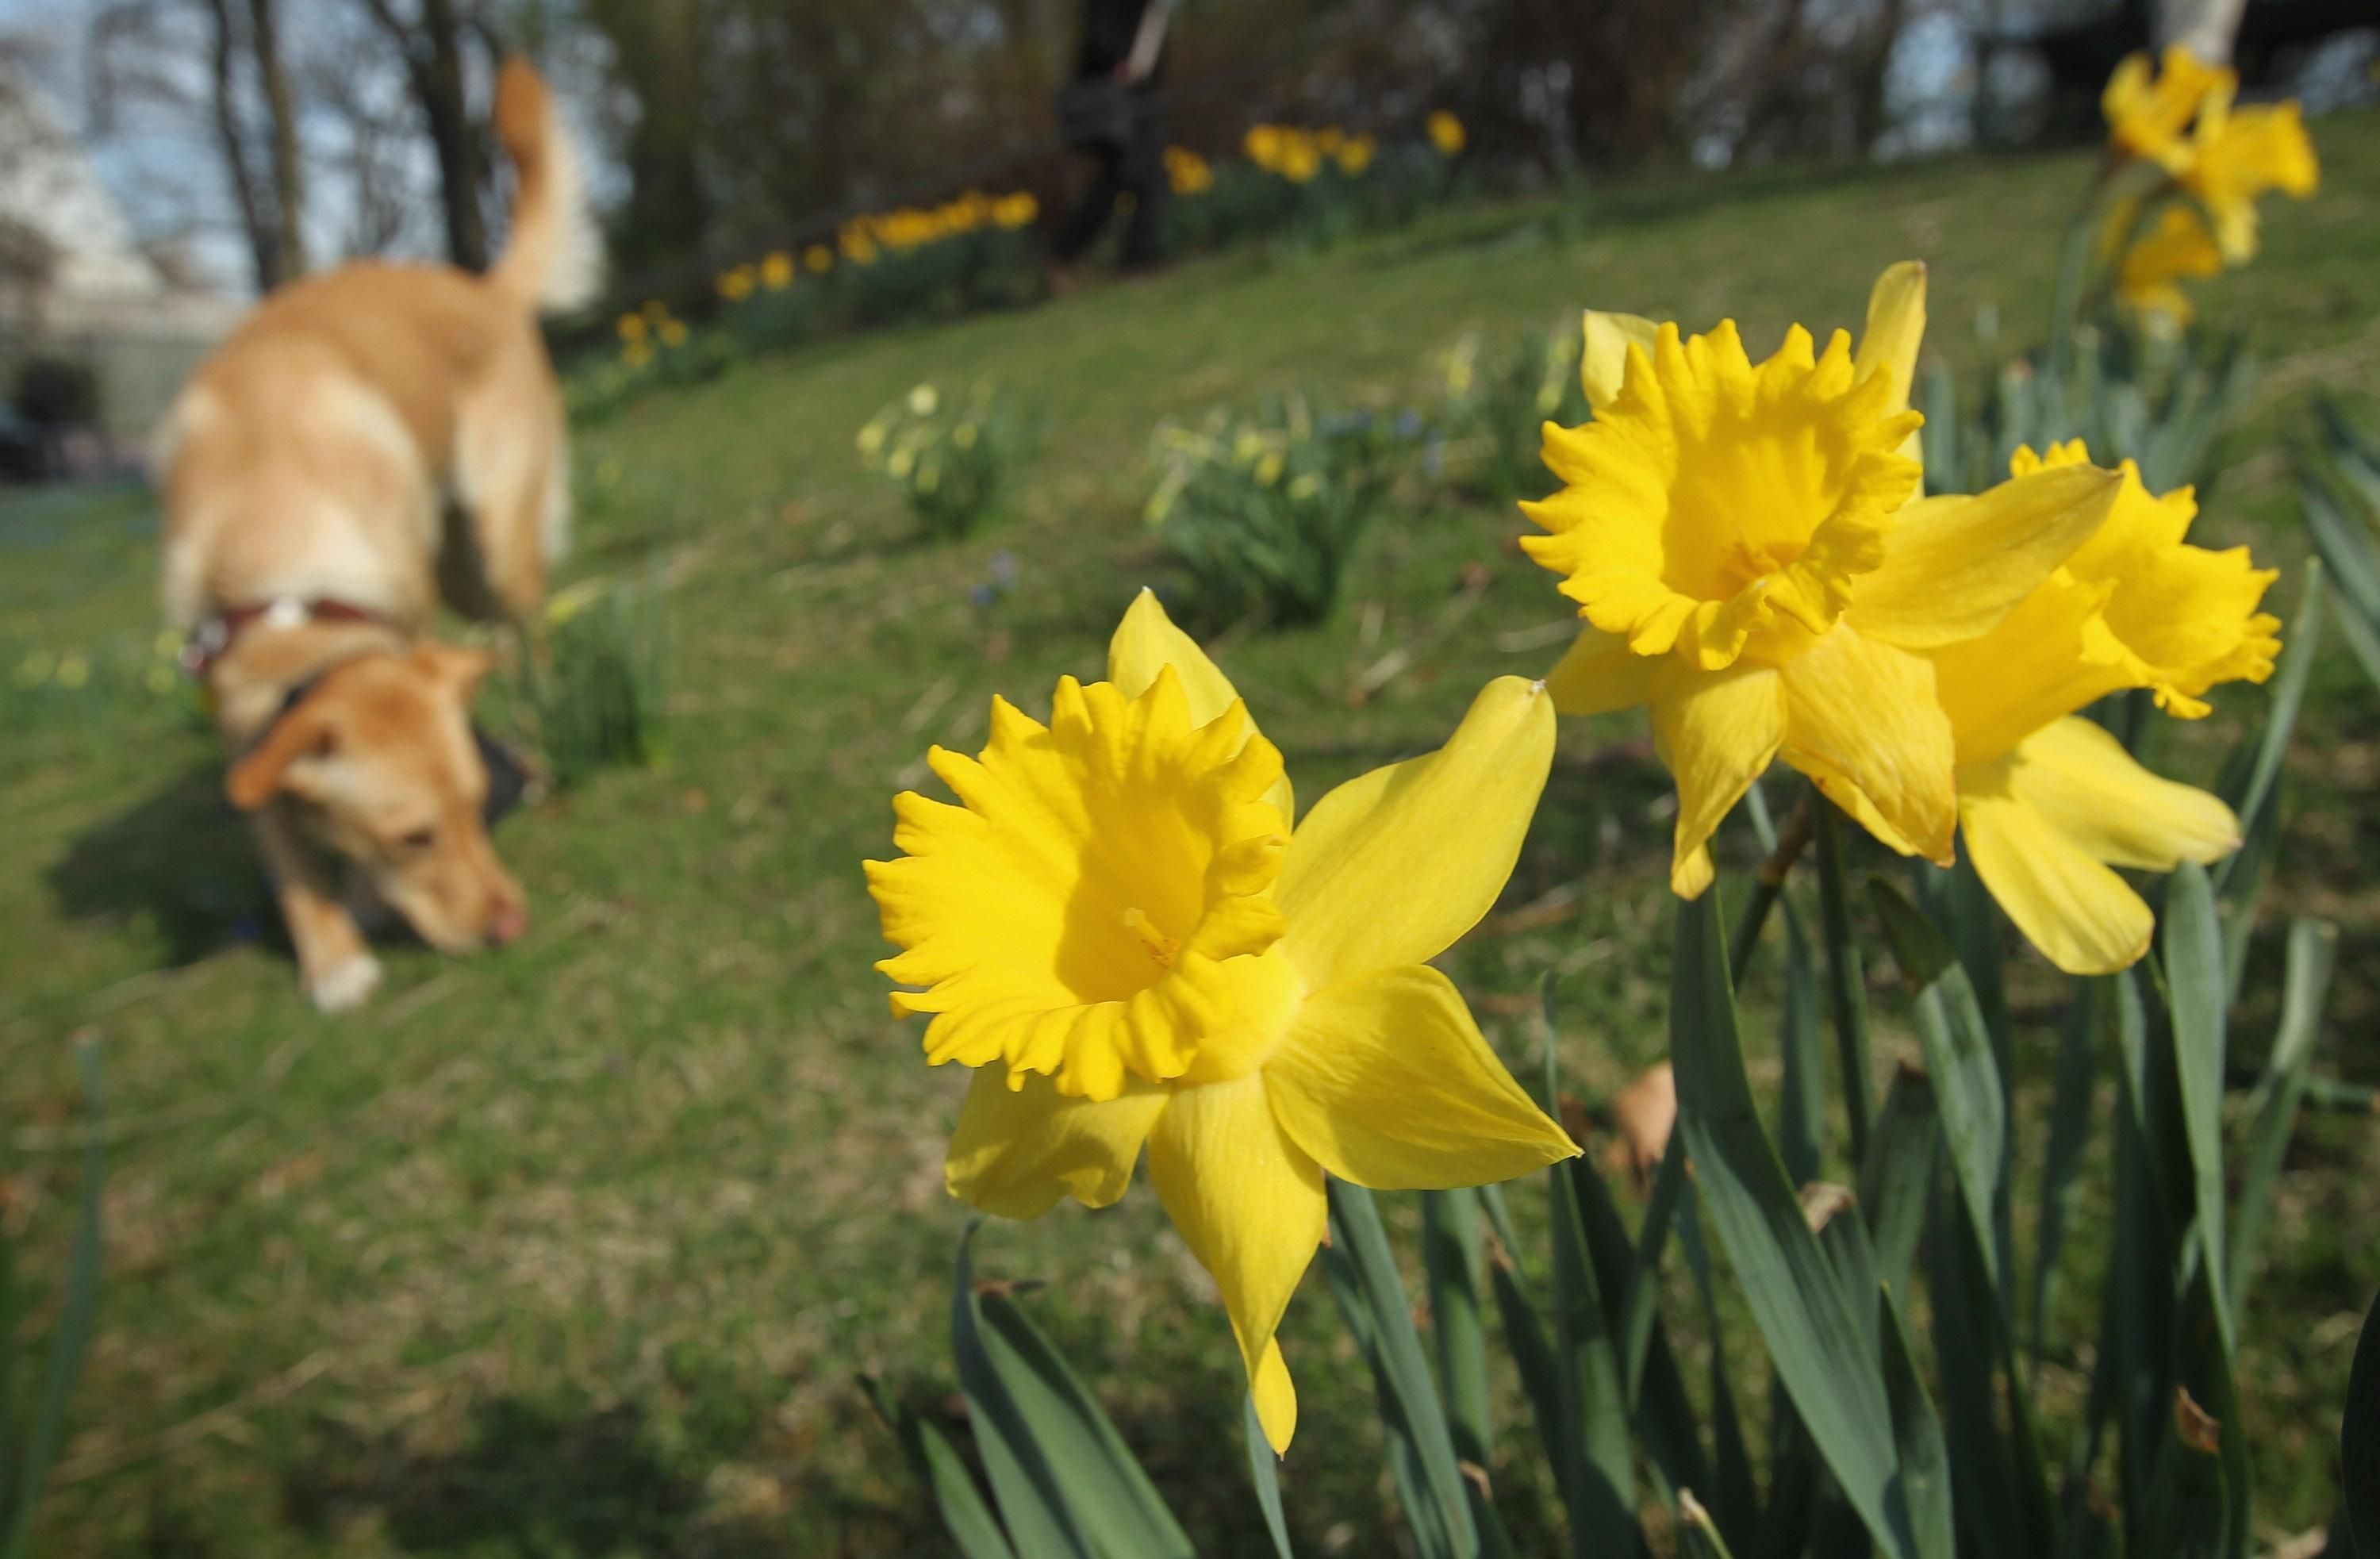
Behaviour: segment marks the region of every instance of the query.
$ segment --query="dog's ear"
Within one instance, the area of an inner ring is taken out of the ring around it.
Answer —
[[[462,701],[468,704],[476,693],[480,684],[497,664],[496,657],[484,652],[429,643],[412,651],[412,659],[430,676],[454,688]]]
[[[226,793],[233,805],[245,812],[260,810],[289,786],[292,765],[332,757],[341,742],[337,726],[327,710],[302,702],[275,722],[260,743],[231,767],[226,777]]]

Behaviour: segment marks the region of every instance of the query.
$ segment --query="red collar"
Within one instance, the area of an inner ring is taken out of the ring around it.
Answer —
[[[202,619],[183,648],[179,662],[188,674],[203,681],[214,664],[226,655],[242,634],[260,622],[278,627],[298,627],[312,623],[363,623],[395,628],[395,625],[382,614],[334,599],[281,598],[220,609]]]

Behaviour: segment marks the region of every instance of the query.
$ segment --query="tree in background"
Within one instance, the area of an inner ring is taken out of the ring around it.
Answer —
[[[399,0],[362,0],[368,11],[396,49],[437,163],[440,199],[449,260],[467,270],[484,271],[491,256],[485,207],[490,183],[490,162],[481,116],[474,114],[467,84],[467,27],[488,55],[499,54],[492,27],[482,14],[454,0],[418,0],[409,12]]]

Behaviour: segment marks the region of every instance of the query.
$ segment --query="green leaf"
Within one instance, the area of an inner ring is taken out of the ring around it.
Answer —
[[[1626,1395],[1648,1461],[1667,1491],[1712,1486],[1694,1410],[1656,1309],[1658,1264],[1671,1217],[1688,1193],[1682,1142],[1674,1135],[1648,1202],[1644,1226],[1633,1245],[1606,1183],[1583,1158],[1564,1164],[1576,1185],[1588,1249],[1602,1294],[1624,1296],[1615,1303],[1607,1299],[1608,1311],[1621,1338],[1621,1367],[1626,1381]]]
[[[2341,1475],[2349,1527],[2354,1538],[2356,1553],[2366,1559],[2380,1559],[2380,1296],[2376,1296],[2363,1323],[2349,1377],[2340,1432]]]
[[[1680,1101],[1680,1125],[1706,1200],[1782,1382],[1819,1452],[1880,1547],[1894,1559],[1911,1559],[1920,1551],[1899,1466],[1892,1412],[1877,1358],[1862,1352],[1866,1330],[1813,1235],[1778,1155],[1762,1127],[1745,1068],[1714,894],[1679,906],[1673,968],[1671,1051]]]
[[[2228,993],[2221,937],[2212,884],[2203,866],[2185,860],[2172,876],[2162,931],[2182,1126],[2193,1175],[2192,1206],[2204,1263],[2213,1274],[2228,1273],[2225,1247],[2226,1202],[2221,1111],[2225,1072]],[[2236,1333],[2225,1284],[2217,1281],[2213,1289],[2216,1319],[2227,1355],[2233,1349]]]
[[[1478,1284],[1478,1218],[1476,1192],[1466,1188],[1422,1192],[1424,1262],[1431,1309],[1432,1334],[1451,1434],[1458,1455],[1484,1468],[1490,1464],[1491,1433],[1485,1337]]]
[[[2062,1253],[2090,1137],[2094,1097],[2097,1081],[2096,1042],[2104,1025],[2105,983],[2093,979],[2072,981],[2073,996],[2062,1023],[2041,1185],[2030,1312],[2031,1350],[2036,1362],[2041,1358],[2058,1288]]]
[[[1633,1453],[1629,1428],[1629,1405],[1610,1320],[1587,1242],[1573,1161],[1551,1167],[1549,1210],[1557,1376],[1562,1416],[1577,1427],[1576,1455],[1563,1487],[1571,1511],[1574,1553],[1590,1554],[1605,1537],[1633,1529]]]
[[[1859,1163],[1866,1161],[1873,1112],[1873,1073],[1861,956],[1851,933],[1848,877],[1845,863],[1841,812],[1821,798],[1813,801],[1821,888],[1821,929],[1827,951],[1828,997],[1837,1040],[1840,1086],[1845,1102],[1851,1158]]]
[[[2325,591],[2322,566],[2311,559],[2302,569],[2300,604],[2284,641],[2285,648],[2267,704],[2267,714],[2254,757],[2238,794],[2224,795],[2246,826],[2252,826],[2258,811],[2273,800],[2318,648]],[[2218,892],[2227,888],[2241,859],[2237,854],[2216,868],[2214,882]]]
[[[2338,930],[2327,923],[2300,920],[2291,923],[2287,947],[2281,1011],[2276,1040],[2252,1104],[2248,1153],[2231,1224],[2229,1285],[2233,1315],[2240,1312],[2252,1280],[2275,1185],[2300,1108],[2334,966]]]
[[[1901,1309],[1888,1292],[1878,1292],[1878,1308],[1886,1384],[1893,1413],[1897,1445],[1915,1530],[1918,1552],[1931,1559],[1951,1559],[1957,1551],[1952,1509],[1953,1486],[1941,1422],[1918,1372]],[[1842,1220],[1856,1226],[1856,1218]]]
[[[1994,1288],[2005,1294],[2008,1276],[1998,1263],[1995,1208],[2005,1171],[2006,1105],[1991,1038],[1965,971],[1940,933],[1888,881],[1871,879],[1871,895],[1912,1001],[1912,1014],[1925,1054],[1943,1135],[1966,1211],[1987,1262]]]
[[[1319,1254],[1327,1283],[1354,1339],[1374,1372],[1378,1405],[1390,1475],[1417,1551],[1426,1559],[1456,1559],[1468,1552],[1458,1549],[1430,1488],[1430,1480],[1404,1408],[1384,1383],[1386,1368],[1379,1358],[1378,1329],[1354,1261],[1335,1241],[1325,1245]]]
[[[971,1276],[972,1224],[960,1242],[953,1299],[953,1348],[962,1389],[1001,1516],[1017,1550],[1023,1554],[1114,1559],[1194,1554],[1194,1547],[1112,1425],[1039,1330],[1004,1294],[993,1289],[978,1294]]]
[[[1910,1271],[1925,1220],[1939,1126],[1932,1080],[1923,1071],[1903,1065],[1888,1089],[1861,1175],[1859,1197],[1869,1225],[1877,1281],[1905,1303],[1908,1295]]]
[[[1014,1553],[963,1457],[940,1428],[902,1404],[880,1382],[868,1381],[873,1403],[895,1432],[910,1463],[928,1485],[945,1525],[963,1559],[1014,1559]]]
[[[1293,1559],[1287,1529],[1279,1476],[1278,1458],[1263,1433],[1252,1395],[1244,1398],[1244,1441],[1260,1508],[1278,1559]]]
[[[2380,617],[2380,552],[2368,527],[2350,515],[2346,499],[2332,478],[2312,465],[2301,465],[2298,485],[2299,501],[2316,549],[2333,582],[2341,606],[2370,622]]]
[[[1824,1077],[1820,1061],[1818,980],[1811,944],[1796,907],[1789,898],[1784,905],[1787,948],[1779,1045],[1782,1072],[1779,1130],[1780,1154],[1789,1177],[1798,1186],[1818,1178],[1825,1113]]]
[[[23,1455],[18,1467],[13,1497],[7,1497],[7,1468],[0,1465],[0,1556],[21,1559],[30,1552],[31,1525],[64,1432],[67,1405],[92,1334],[99,1300],[104,1107],[98,1047],[83,1041],[74,1050],[86,1098],[83,1163],[78,1212],[57,1316],[52,1325],[40,1402],[27,1433]],[[0,1396],[0,1416],[13,1412],[14,1402]],[[10,1338],[3,1345],[14,1353],[14,1314],[10,1314]]]
[[[1480,1534],[1473,1519],[1468,1490],[1412,1318],[1411,1309],[1371,1192],[1334,1178],[1328,1183],[1334,1250],[1343,1244],[1373,1334],[1371,1356],[1383,1419],[1394,1415],[1409,1440],[1437,1520],[1459,1555],[1479,1552]],[[1408,1508],[1417,1526],[1427,1516]]]

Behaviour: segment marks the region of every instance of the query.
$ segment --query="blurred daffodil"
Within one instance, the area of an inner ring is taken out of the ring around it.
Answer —
[[[762,283],[770,291],[780,291],[790,286],[795,278],[795,264],[792,254],[780,250],[769,253],[760,263],[759,275]]]
[[[2198,117],[2188,160],[2176,175],[2183,189],[2204,205],[2225,263],[2237,265],[2253,257],[2258,248],[2257,199],[2274,190],[2302,200],[2315,192],[2319,183],[2319,163],[2297,101],[2235,108],[2229,90],[2220,90],[2209,96]]]
[[[1094,1207],[1119,1200],[1145,1147],[1155,1189],[1184,1241],[1219,1283],[1268,1441],[1283,1451],[1295,1431],[1296,1398],[1274,1333],[1326,1229],[1325,1174],[1377,1188],[1445,1188],[1509,1179],[1577,1151],[1504,1071],[1450,980],[1427,966],[1486,912],[1507,879],[1551,763],[1555,720],[1543,688],[1505,676],[1484,689],[1446,748],[1341,786],[1291,832],[1292,795],[1281,763],[1224,676],[1144,591],[1115,632],[1106,683],[1059,682],[1047,726],[995,699],[989,745],[978,760],[934,749],[928,760],[961,804],[897,797],[896,859],[867,866],[887,938],[904,951],[878,966],[897,983],[895,1013],[929,1015],[928,1059],[977,1068],[947,1156],[947,1185],[960,1198],[1003,1216],[1036,1217],[1067,1195]]]
[[[2173,334],[2194,317],[2194,305],[2180,284],[2183,279],[2203,279],[2221,274],[2224,258],[2198,209],[2190,205],[2171,202],[2161,209],[2154,225],[2127,246],[2117,267],[2117,298],[2155,330]]]
[[[2168,713],[2192,718],[2208,712],[2199,696],[2221,681],[2266,679],[2278,652],[2277,621],[2257,610],[2274,572],[2254,569],[2244,548],[2213,552],[2184,542],[2196,507],[2189,490],[2152,497],[2128,461],[2107,519],[2082,548],[1985,634],[1931,651],[1939,697],[1956,735],[1961,836],[1981,878],[2014,923],[2058,968],[2073,974],[2108,973],[2135,962],[2148,948],[2154,928],[2151,909],[2112,868],[2169,871],[2181,860],[2214,861],[2239,846],[2239,821],[2218,798],[2151,774],[2104,728],[2074,713],[2110,691],[2147,688]],[[2080,443],[2053,448],[2043,458],[2021,448],[2011,467],[2018,475],[2087,467]]]
[[[1770,359],[1751,364],[1731,322],[1693,339],[1642,321],[1590,315],[1582,373],[1596,419],[1576,430],[1548,425],[1545,456],[1564,489],[1523,509],[1548,533],[1522,542],[1579,606],[1586,626],[1548,683],[1564,713],[1588,714],[1649,705],[1657,748],[1680,789],[1670,883],[1682,896],[1698,896],[1714,874],[1706,842],[1754,779],[1780,756],[1892,848],[1948,865],[1957,817],[1953,739],[1924,651],[1987,631],[2096,530],[2116,499],[2117,476],[2086,467],[2036,472],[1974,497],[1918,498],[1917,416],[1907,404],[1925,314],[1925,269],[1912,262],[1888,268],[1875,286],[1859,350],[1839,331],[1821,355],[1798,324]],[[1616,337],[1621,367],[1608,368]]]
[[[834,262],[833,250],[822,244],[812,244],[803,250],[803,262],[805,269],[815,274],[821,274],[831,271]]]
[[[2134,53],[2120,61],[2103,90],[2102,109],[2109,128],[2110,147],[2119,156],[2150,162],[2178,173],[2192,154],[2185,135],[2211,93],[2234,90],[2237,76],[2228,68],[2205,64],[2183,45],[2174,44],[2165,49],[2160,68],[2154,69],[2146,54]]]
[[[1425,123],[1426,133],[1432,145],[1442,157],[1452,158],[1463,151],[1466,141],[1465,128],[1459,117],[1445,109],[1431,112]]]

